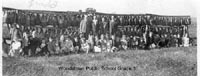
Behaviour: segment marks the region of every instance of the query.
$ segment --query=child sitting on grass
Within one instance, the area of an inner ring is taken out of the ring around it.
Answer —
[[[87,53],[88,55],[90,48],[90,47],[88,43],[83,36],[81,39],[81,49],[82,51]]]
[[[95,42],[94,48],[94,52],[101,52],[101,44],[100,44],[98,36],[96,34],[95,38],[94,42]]]
[[[101,45],[101,51],[104,52],[105,52],[107,48],[106,45],[106,41],[103,34],[102,33],[101,38],[99,41]]]
[[[76,35],[74,38],[74,44],[73,42],[74,49],[76,53],[80,52],[81,44],[79,39]]]
[[[49,50],[48,52],[46,41],[43,39],[41,44],[38,48],[39,52],[38,50],[37,55],[38,56],[46,55],[46,57],[49,53]]]
[[[61,49],[64,54],[68,54],[74,52],[74,49],[72,40],[67,36],[66,37],[66,38],[64,42],[64,44],[63,42],[61,46],[63,47]]]
[[[50,54],[51,55],[55,54],[56,49],[55,40],[54,42],[52,37],[50,37],[49,40],[48,44],[47,42],[47,47]]]
[[[126,35],[123,35],[121,39],[121,43],[122,47],[123,50],[127,50],[128,46],[127,48],[128,43],[126,37]]]

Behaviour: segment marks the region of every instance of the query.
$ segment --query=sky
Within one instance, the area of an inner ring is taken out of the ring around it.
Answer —
[[[59,11],[76,11],[80,10],[85,11],[85,9],[89,7],[94,8],[98,11],[97,12],[109,13],[124,14],[142,14],[149,13],[163,15],[186,15],[197,16],[196,6],[196,1],[198,0],[3,0],[1,4],[5,7],[10,7],[20,9],[42,10]]]

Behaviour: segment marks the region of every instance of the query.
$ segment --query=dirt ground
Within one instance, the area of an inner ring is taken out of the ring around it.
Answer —
[[[76,54],[63,56],[43,57],[21,58],[7,58],[3,57],[3,75],[6,76],[196,76],[197,74],[197,48],[195,47],[181,47],[179,48],[165,48],[161,49],[145,50],[135,50],[123,51],[112,53],[100,53],[80,54]]]

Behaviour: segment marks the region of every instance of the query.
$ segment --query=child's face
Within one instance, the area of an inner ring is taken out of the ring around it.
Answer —
[[[49,38],[49,41],[52,42],[54,40],[51,38]]]
[[[177,37],[175,34],[174,37]]]
[[[102,21],[105,21],[104,17],[103,19],[102,17]]]
[[[166,33],[164,36],[167,37]]]
[[[96,16],[93,16],[94,19],[96,19]]]
[[[98,40],[98,37],[96,35],[95,40]]]
[[[110,35],[106,34],[106,38],[109,38],[109,36]]]
[[[64,40],[64,36],[62,35],[60,39],[60,40]]]
[[[81,38],[81,41],[84,42],[86,40],[83,38]]]
[[[84,44],[86,42],[83,38],[82,41]]]
[[[180,38],[180,35],[178,33],[177,37]]]
[[[64,41],[69,41],[69,38],[68,38]]]
[[[74,39],[77,43],[78,39],[76,36]]]
[[[133,37],[133,40],[136,40],[136,37]]]
[[[55,45],[58,46],[59,46],[57,42]]]
[[[101,39],[104,39],[104,35],[101,35]]]
[[[140,39],[140,42],[143,42],[143,39]]]
[[[149,36],[152,37],[152,32],[151,33],[150,31]]]
[[[111,37],[113,41],[115,38],[114,36]]]

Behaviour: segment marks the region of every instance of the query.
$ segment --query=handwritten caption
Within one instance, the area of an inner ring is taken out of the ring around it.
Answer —
[[[120,70],[127,71],[136,70],[136,67],[124,66],[91,66],[79,67],[75,66],[72,66],[68,67],[58,67],[59,70],[93,70],[91,71],[100,70]]]
[[[44,2],[43,0],[43,2],[39,0],[30,0],[29,3],[29,7],[35,6],[39,6],[51,8],[55,8],[57,6],[58,2],[53,0],[48,0]]]

